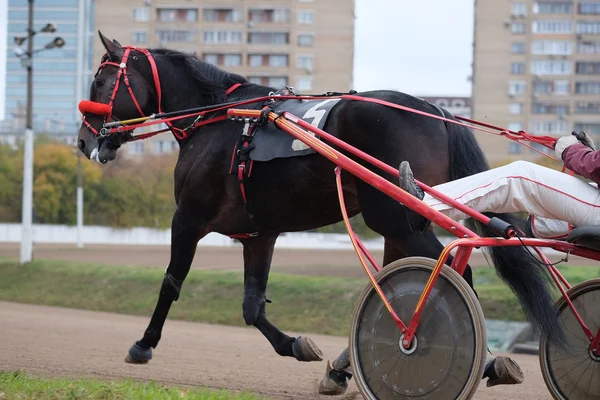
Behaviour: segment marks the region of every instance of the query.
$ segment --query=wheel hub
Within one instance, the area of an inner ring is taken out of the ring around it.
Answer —
[[[591,359],[596,362],[600,362],[600,349],[592,349],[590,344],[590,348],[589,351]]]
[[[404,334],[402,334],[399,340],[399,345],[400,349],[404,354],[408,355],[412,354],[416,351],[418,343],[417,337],[415,336],[414,336],[410,345],[407,349],[405,346],[404,341]]]

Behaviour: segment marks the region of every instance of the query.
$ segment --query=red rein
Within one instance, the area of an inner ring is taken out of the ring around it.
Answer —
[[[114,99],[118,90],[122,75],[126,87],[133,102],[141,115],[145,115],[140,107],[127,78],[127,62],[131,51],[138,51],[145,55],[150,65],[158,98],[158,114],[162,113],[161,102],[162,92],[157,68],[151,53],[146,49],[129,46],[124,48],[124,53],[120,64],[108,61],[101,63],[99,70],[108,64],[118,68],[115,84],[109,103],[105,104],[84,100],[79,103],[79,109],[84,116],[83,123],[96,135],[100,134],[85,119],[85,114],[92,114],[102,116],[107,120],[111,120]],[[381,100],[352,95],[342,95],[337,97],[354,100],[371,102],[394,108],[403,110],[471,128],[498,135],[502,135],[551,158],[554,158],[522,142],[526,141],[538,143],[552,149],[556,138],[548,136],[533,136],[524,131],[515,132],[503,129],[499,127],[462,117],[456,117],[456,120],[432,114],[396,104]],[[145,138],[170,129],[178,139],[186,139],[189,133],[187,129],[183,130],[173,126],[171,120],[207,113],[199,113],[162,120],[169,128],[138,136]],[[199,122],[194,127],[226,119],[226,115]],[[263,98],[240,101],[239,105],[247,104],[264,100]],[[229,88],[225,94],[228,95],[241,85],[238,83]],[[310,98],[314,96],[288,96],[280,96],[281,99],[290,98]],[[159,123],[159,121],[137,125],[137,127]],[[224,108],[217,105],[213,111]],[[136,125],[131,125],[130,130],[135,129]],[[270,95],[265,99],[271,99]],[[227,107],[234,107],[234,104]]]

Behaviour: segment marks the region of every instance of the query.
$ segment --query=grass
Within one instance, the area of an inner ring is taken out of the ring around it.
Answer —
[[[64,399],[75,400],[82,399],[123,400],[128,399],[185,400],[257,400],[261,398],[251,394],[241,393],[233,393],[225,390],[215,391],[217,390],[181,388],[162,385],[155,382],[138,382],[130,380],[114,381],[106,381],[94,379],[50,378],[42,378],[19,372],[0,372],[0,399],[5,400],[37,399],[52,400]]]
[[[150,316],[155,306],[163,275],[163,270],[151,268],[110,266],[74,262],[38,260],[23,268],[15,261],[0,258],[0,300],[139,315]],[[268,305],[268,313],[271,321],[283,330],[346,336],[357,296],[367,283],[367,279],[298,276],[273,273],[270,277],[267,297],[274,302]],[[243,274],[235,272],[192,270],[184,283],[179,301],[172,307],[168,318],[227,325],[244,326],[241,306],[243,293]],[[519,321],[524,320],[524,316],[514,295],[490,268],[477,268],[475,272],[475,283],[486,318]],[[560,269],[572,284],[600,276],[600,267],[565,267]]]

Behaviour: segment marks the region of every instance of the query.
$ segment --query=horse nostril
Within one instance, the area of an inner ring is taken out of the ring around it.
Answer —
[[[84,152],[85,148],[85,141],[83,140],[79,140],[78,146],[81,151]]]

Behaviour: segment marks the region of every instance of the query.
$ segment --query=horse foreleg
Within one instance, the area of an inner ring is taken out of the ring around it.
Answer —
[[[152,348],[156,348],[161,336],[162,329],[173,301],[177,301],[183,283],[188,273],[195,254],[198,242],[204,234],[199,234],[198,226],[191,221],[195,220],[183,215],[177,210],[172,221],[172,237],[170,263],[166,269],[161,286],[157,303],[149,324],[142,339],[134,343],[125,359],[129,363],[147,363],[152,357]]]
[[[304,337],[293,338],[285,334],[268,321],[265,308],[266,304],[266,289],[274,247],[278,234],[260,236],[253,238],[241,240],[244,247],[244,289],[243,314],[246,324],[256,326],[268,340],[279,355],[293,357],[300,361],[322,361],[322,352],[311,339]]]

